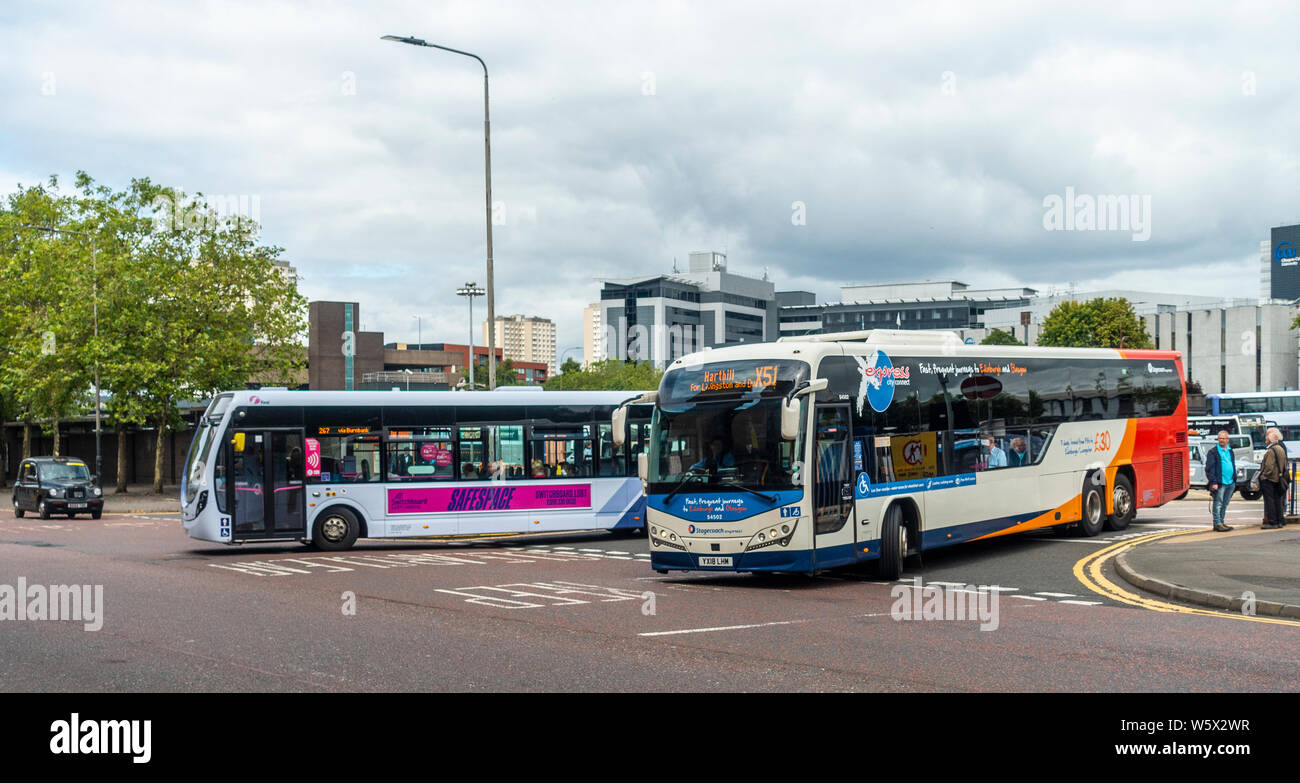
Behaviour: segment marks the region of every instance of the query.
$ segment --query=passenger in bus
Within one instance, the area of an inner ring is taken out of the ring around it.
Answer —
[[[547,477],[546,468],[540,459],[534,459],[531,463],[531,476],[535,479],[543,479]]]
[[[995,438],[991,435],[984,435],[984,441],[986,453],[985,469],[993,469],[1007,467],[1008,463],[1006,453],[998,446]]]
[[[1008,463],[1010,467],[1020,467],[1030,464],[1027,452],[1025,439],[1022,437],[1016,437],[1012,439],[1010,446],[1010,452],[1008,456]]]

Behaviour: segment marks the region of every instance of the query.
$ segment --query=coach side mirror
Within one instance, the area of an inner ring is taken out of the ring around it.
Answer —
[[[612,442],[615,449],[621,448],[625,442],[627,414],[627,405],[622,405],[615,410],[612,415]]]
[[[781,412],[781,435],[784,440],[796,440],[800,431],[801,418],[800,414],[802,408],[799,398],[825,390],[828,386],[828,379],[821,378],[812,381],[802,387],[789,398],[783,401]]]
[[[638,475],[643,484],[648,484],[648,453],[642,452],[637,455],[637,463]]]
[[[783,440],[792,441],[797,439],[799,433],[800,417],[802,405],[799,399],[790,399],[782,402],[781,417],[781,436]]]

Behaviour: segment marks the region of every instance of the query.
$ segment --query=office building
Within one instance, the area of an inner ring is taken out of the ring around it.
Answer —
[[[624,279],[605,279],[601,291],[599,353],[608,358],[651,361],[660,368],[677,357],[703,348],[774,340],[777,336],[777,293],[771,281],[728,272],[726,255],[715,252],[691,252],[688,271]]]

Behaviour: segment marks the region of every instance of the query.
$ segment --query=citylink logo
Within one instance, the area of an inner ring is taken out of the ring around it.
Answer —
[[[1172,373],[1174,369],[1163,367],[1158,367],[1149,362],[1147,370],[1149,374]]]
[[[1289,241],[1284,241],[1275,246],[1273,256],[1275,261],[1282,266],[1295,266],[1297,263],[1296,250],[1293,244]]]
[[[862,413],[864,401],[869,403],[875,412],[884,412],[892,402],[896,385],[910,385],[910,367],[894,368],[891,360],[885,352],[877,350],[869,357],[854,357],[862,373],[862,377],[858,393],[858,411]]]

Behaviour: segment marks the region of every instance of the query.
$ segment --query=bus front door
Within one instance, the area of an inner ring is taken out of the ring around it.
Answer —
[[[851,520],[854,507],[854,477],[852,469],[850,409],[847,404],[817,405],[815,413],[814,472],[813,478],[814,568],[818,570],[855,562],[856,526]]]
[[[281,538],[305,535],[305,467],[302,430],[235,430],[228,442],[231,480],[227,482],[228,506],[233,509],[233,538],[237,540],[264,538]]]

